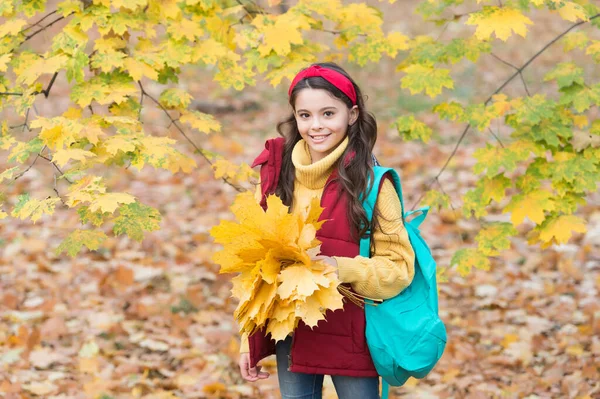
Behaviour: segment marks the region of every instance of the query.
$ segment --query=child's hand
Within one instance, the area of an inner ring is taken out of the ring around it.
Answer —
[[[338,274],[338,270],[337,269],[338,265],[336,260],[335,258],[323,255],[317,255],[311,257],[311,261],[320,261],[330,265],[336,268],[336,274]]]
[[[270,375],[269,373],[261,371],[261,366],[257,366],[253,368],[250,368],[250,358],[249,353],[240,353],[239,365],[241,374],[243,378],[247,381],[254,382],[260,379],[267,379]]]

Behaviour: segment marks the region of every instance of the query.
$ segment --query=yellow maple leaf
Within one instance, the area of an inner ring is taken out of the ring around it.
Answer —
[[[0,72],[6,72],[8,67],[8,63],[9,63],[12,57],[12,54],[10,53],[6,54],[4,54],[0,56]]]
[[[465,24],[477,26],[475,36],[480,40],[487,40],[493,32],[498,39],[505,41],[511,36],[513,32],[523,37],[527,35],[527,25],[534,24],[529,18],[525,16],[518,10],[513,8],[507,7],[486,6],[479,12],[471,13]]]
[[[14,35],[18,34],[21,30],[28,22],[24,19],[7,19],[9,20],[0,26],[0,37],[4,37],[8,35]]]
[[[213,131],[219,132],[221,130],[221,126],[219,122],[211,115],[202,113],[197,111],[191,111],[183,110],[179,119],[183,123],[190,125],[191,127],[207,134]]]
[[[18,83],[26,85],[32,85],[41,75],[53,73],[64,67],[68,60],[66,55],[61,54],[48,58],[49,59],[40,58],[34,62],[29,66],[18,76],[17,81]]]
[[[202,37],[204,34],[204,30],[202,29],[200,21],[196,21],[190,20],[186,18],[181,18],[180,20],[169,25],[167,32],[174,38],[178,40],[185,38],[193,42],[197,37]]]
[[[511,212],[511,222],[516,226],[522,223],[526,216],[536,224],[541,224],[545,218],[544,211],[551,211],[555,209],[555,205],[552,199],[552,194],[547,191],[538,189],[531,192],[518,195],[513,197],[510,202],[503,211],[502,213]]]
[[[586,232],[586,228],[585,221],[578,216],[570,215],[562,215],[552,220],[539,232],[539,239],[545,242],[549,242],[554,239],[559,244],[564,244],[571,238],[573,230],[574,231],[582,233]]]
[[[114,213],[119,204],[127,204],[135,202],[135,197],[129,194],[125,193],[104,193],[97,196],[90,204],[90,211],[93,212],[99,211],[104,212]]]
[[[298,323],[294,313],[290,313],[287,319],[282,321],[274,320],[269,323],[266,331],[271,334],[272,338],[277,341],[283,340],[296,328]]]
[[[301,27],[301,20],[299,16],[286,13],[277,17],[270,17],[265,15],[257,18],[252,22],[263,35],[262,43],[258,46],[258,50],[261,56],[268,56],[272,50],[279,55],[284,56],[290,53],[292,44],[303,44],[303,39],[300,31]]]
[[[323,318],[328,309],[339,309],[343,307],[342,297],[337,288],[339,284],[334,267],[324,263],[310,261],[320,243],[315,237],[317,229],[323,222],[317,222],[322,210],[317,199],[311,203],[316,207],[293,215],[275,194],[267,198],[268,207],[265,212],[256,201],[253,194],[248,191],[237,196],[231,208],[237,222],[223,220],[209,232],[216,242],[223,245],[223,250],[213,254],[213,261],[219,264],[221,273],[236,272],[241,273],[232,279],[232,295],[240,300],[233,317],[238,321],[240,331],[250,334],[259,328],[266,327],[275,340],[281,340],[291,333],[300,320],[313,327]]]
[[[158,72],[153,68],[145,62],[139,61],[134,58],[130,57],[125,59],[124,64],[125,68],[129,74],[135,81],[139,81],[144,76],[145,76],[152,80],[158,80]]]
[[[95,154],[89,151],[84,150],[80,149],[60,149],[53,154],[52,161],[53,162],[62,167],[68,162],[72,159],[84,162],[88,157],[95,157]]]
[[[565,3],[564,0],[561,0],[560,4],[557,4],[558,9],[552,11],[558,13],[562,19],[572,22],[576,22],[579,20],[584,21],[588,21],[589,19],[583,6],[582,6],[571,1]]]
[[[317,284],[313,279],[314,275],[308,268],[301,266],[290,266],[281,271],[279,278],[280,284],[277,292],[279,297],[286,299],[293,297],[293,299],[301,299],[310,296],[319,288]]]

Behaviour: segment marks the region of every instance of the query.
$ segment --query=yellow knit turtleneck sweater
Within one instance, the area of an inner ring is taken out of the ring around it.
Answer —
[[[340,281],[350,284],[357,293],[374,299],[388,299],[398,294],[411,284],[414,274],[414,253],[402,221],[402,211],[400,202],[392,183],[386,179],[383,184],[375,206],[380,212],[379,222],[382,229],[373,231],[374,255],[370,258],[359,256],[353,258],[333,256],[338,265],[338,274]],[[305,212],[313,197],[321,197],[326,182],[336,164],[348,145],[348,136],[328,156],[312,164],[307,142],[300,140],[295,146],[292,153],[292,161],[295,167],[294,201],[291,212]],[[247,337],[243,336],[239,352],[248,352]],[[257,202],[261,199],[260,184],[256,192]]]

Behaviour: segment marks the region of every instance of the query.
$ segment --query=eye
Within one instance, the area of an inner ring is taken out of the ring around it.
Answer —
[[[298,116],[301,118],[306,118],[310,115],[307,113],[301,112],[303,113],[299,113]]]
[[[334,115],[333,111],[326,111],[325,110],[324,115],[330,117],[328,116],[332,116]]]

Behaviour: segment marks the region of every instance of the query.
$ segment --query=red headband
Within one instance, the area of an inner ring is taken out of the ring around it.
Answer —
[[[344,75],[334,70],[322,67],[317,65],[314,65],[298,73],[292,82],[288,91],[288,96],[290,96],[293,89],[300,80],[310,77],[321,77],[326,80],[345,94],[351,101],[354,106],[356,103],[356,93],[352,82]]]

